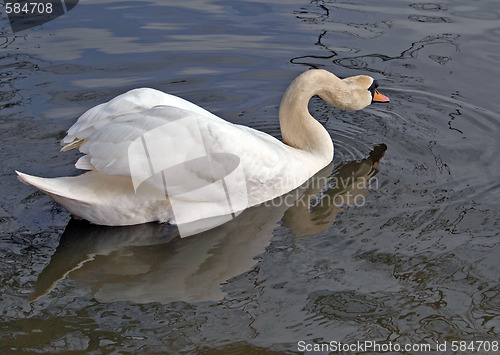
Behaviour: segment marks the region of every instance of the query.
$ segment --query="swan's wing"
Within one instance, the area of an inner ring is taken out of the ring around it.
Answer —
[[[176,107],[186,110],[192,111],[211,119],[219,120],[221,119],[202,108],[183,99],[154,89],[146,88],[141,88],[129,91],[112,99],[108,102],[94,107],[85,112],[69,130],[61,142],[63,151],[79,147],[83,142],[87,138],[97,131],[107,126],[118,117],[124,114],[135,113],[150,109],[150,108],[161,105]]]
[[[229,173],[240,166],[247,189],[259,192],[259,187],[273,183],[272,179],[277,176],[286,176],[291,163],[289,157],[284,151],[291,149],[269,135],[244,126],[235,125],[221,119],[213,119],[209,116],[177,107],[165,106],[159,106],[143,111],[124,114],[115,117],[103,127],[94,131],[84,139],[79,148],[85,155],[76,162],[76,167],[91,170],[96,170],[104,174],[131,177],[135,187],[145,182],[159,190],[164,191],[165,177],[159,174],[163,171],[170,171],[170,187],[174,186],[179,191],[197,188],[198,185],[209,184],[216,178]],[[214,165],[206,164],[206,155],[215,155]],[[274,197],[280,193],[271,193],[275,186],[268,186],[265,191]],[[260,192],[259,198],[268,198]],[[215,165],[220,171],[213,171]]]
[[[128,113],[113,117],[107,124],[100,128],[93,127],[94,132],[84,138],[79,146],[80,152],[86,154],[77,161],[76,167],[87,170],[96,170],[107,175],[130,176],[130,162],[138,164],[141,159],[148,163],[146,156],[134,156],[135,151],[129,149],[133,143],[141,141],[147,133],[183,118],[188,119],[198,116],[195,113],[170,106],[158,106],[143,111]],[[162,139],[166,142],[175,143],[176,137],[189,139],[189,132],[180,132],[173,129],[162,129]],[[160,152],[168,157],[172,152]]]

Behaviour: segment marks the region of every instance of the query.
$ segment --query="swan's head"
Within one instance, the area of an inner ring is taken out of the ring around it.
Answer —
[[[372,99],[372,103],[375,102],[389,102],[390,100],[388,97],[380,93],[379,92],[377,89],[379,85],[377,81],[373,79],[372,83],[368,89],[368,90],[371,94]]]
[[[332,96],[336,97],[334,105],[335,106],[344,110],[359,110],[369,105],[374,102],[389,102],[389,98],[378,91],[379,83],[370,76],[362,75],[350,77],[341,80],[342,84],[332,89],[338,92],[332,92]],[[341,101],[337,99],[341,97]]]

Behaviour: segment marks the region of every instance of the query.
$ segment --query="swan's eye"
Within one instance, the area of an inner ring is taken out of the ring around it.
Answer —
[[[379,85],[377,81],[375,80],[374,80],[371,85],[368,89],[368,92],[369,90],[372,96],[373,99],[375,92]]]

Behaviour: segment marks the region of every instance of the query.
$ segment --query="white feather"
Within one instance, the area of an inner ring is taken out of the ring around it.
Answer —
[[[97,224],[112,225],[127,225],[155,221],[174,223],[185,218],[184,213],[200,213],[200,217],[223,215],[227,207],[236,208],[239,199],[244,198],[248,207],[262,203],[289,192],[300,185],[329,163],[333,157],[333,145],[328,133],[307,111],[307,104],[311,96],[318,94],[330,103],[336,103],[344,108],[366,106],[372,101],[367,89],[374,80],[364,76],[349,78],[344,81],[323,70],[311,70],[298,77],[284,95],[280,109],[280,122],[285,144],[271,136],[248,127],[230,123],[183,99],[152,89],[143,88],[130,91],[85,112],[69,130],[67,136],[62,140],[63,150],[77,147],[84,154],[75,165],[78,169],[91,171],[80,176],[45,179],[18,173],[21,180],[47,193],[75,215]],[[223,200],[216,190],[223,186],[225,192],[231,189],[221,178],[225,174],[241,185],[239,189]],[[182,211],[174,216],[172,206],[181,200],[184,204]],[[214,172],[211,163],[223,167],[224,173]],[[211,161],[207,166],[201,164],[207,159]],[[343,97],[335,96],[337,90]],[[154,137],[151,132],[161,132]]]

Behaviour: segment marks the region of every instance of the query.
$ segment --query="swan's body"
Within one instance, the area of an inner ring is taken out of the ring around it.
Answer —
[[[284,94],[278,114],[284,143],[269,135],[247,127],[230,123],[183,99],[152,89],[135,89],[91,109],[84,113],[68,131],[67,136],[62,140],[63,150],[78,148],[84,155],[74,164],[77,168],[91,171],[76,177],[41,178],[17,172],[20,179],[46,193],[76,216],[97,224],[108,225],[130,225],[154,221],[175,223],[180,216],[174,216],[171,207],[173,200],[167,195],[164,199],[150,198],[159,194],[165,197],[161,186],[153,181],[142,185],[141,194],[137,193],[131,173],[131,165],[144,164],[139,157],[130,157],[129,146],[148,132],[171,123],[186,119],[196,122],[204,145],[214,153],[229,153],[238,157],[244,178],[245,194],[248,201],[247,207],[257,205],[293,190],[331,162],[334,151],[333,144],[327,130],[309,114],[307,107],[310,97],[318,95],[336,107],[346,110],[358,110],[373,102],[374,80],[367,76],[357,76],[341,80],[325,70],[309,70],[295,79]],[[173,129],[165,131],[162,138],[172,149],[161,153],[164,160],[173,164],[182,160],[189,154],[181,150],[187,140],[200,138],[189,130],[180,132]],[[205,203],[205,196],[199,200],[184,201],[195,211]],[[177,182],[182,189],[183,176]]]

